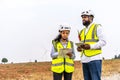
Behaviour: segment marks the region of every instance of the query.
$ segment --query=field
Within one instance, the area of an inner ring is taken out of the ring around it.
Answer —
[[[30,62],[32,63],[24,63],[8,64],[0,64],[0,80],[53,80],[52,77],[52,73],[50,69],[51,65],[51,62],[42,62],[34,63]],[[120,60],[116,60],[118,59],[114,60],[105,60],[103,61],[102,76],[102,80],[120,80]],[[73,80],[83,80],[82,71],[82,67],[80,62],[79,61],[75,61],[75,72],[73,74]]]

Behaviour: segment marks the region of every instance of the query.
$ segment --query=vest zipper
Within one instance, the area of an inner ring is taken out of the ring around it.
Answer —
[[[86,35],[84,30],[84,42],[85,44]],[[83,54],[81,55],[82,57],[84,53],[85,53],[83,49]]]
[[[65,70],[65,57],[64,59],[64,72]]]
[[[64,57],[64,59],[64,72],[65,70],[65,63],[66,61]],[[61,42],[61,44],[63,47],[64,48],[63,44]],[[68,45],[68,41],[66,47],[66,49]]]

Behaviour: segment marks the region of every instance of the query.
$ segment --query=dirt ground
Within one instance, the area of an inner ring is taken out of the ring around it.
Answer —
[[[0,64],[0,80],[52,80],[52,73],[50,69],[51,65],[51,62],[44,62],[32,63],[28,62],[30,63],[24,63],[8,64]],[[103,61],[102,72],[102,80],[120,80],[120,58],[119,60],[117,59],[115,60],[105,60]],[[73,80],[83,80],[82,67],[80,61],[75,61],[75,70],[73,74]]]

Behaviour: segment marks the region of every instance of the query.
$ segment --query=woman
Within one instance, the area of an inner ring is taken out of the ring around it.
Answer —
[[[51,69],[53,73],[53,80],[62,80],[62,75],[64,75],[64,80],[72,80],[72,74],[74,70],[74,63],[73,58],[74,60],[75,56],[73,45],[73,42],[68,40],[68,37],[70,33],[70,27],[62,25],[60,25],[59,34],[52,42],[53,45],[51,53],[52,61],[52,67]],[[68,53],[67,51],[66,56],[62,56],[62,57],[60,56],[61,50],[62,49],[68,49]]]

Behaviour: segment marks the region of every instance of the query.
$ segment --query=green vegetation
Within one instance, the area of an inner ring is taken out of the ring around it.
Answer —
[[[8,59],[6,58],[2,58],[2,63],[4,63],[4,64],[8,62]]]
[[[119,55],[115,55],[114,59],[120,59],[120,53]]]

